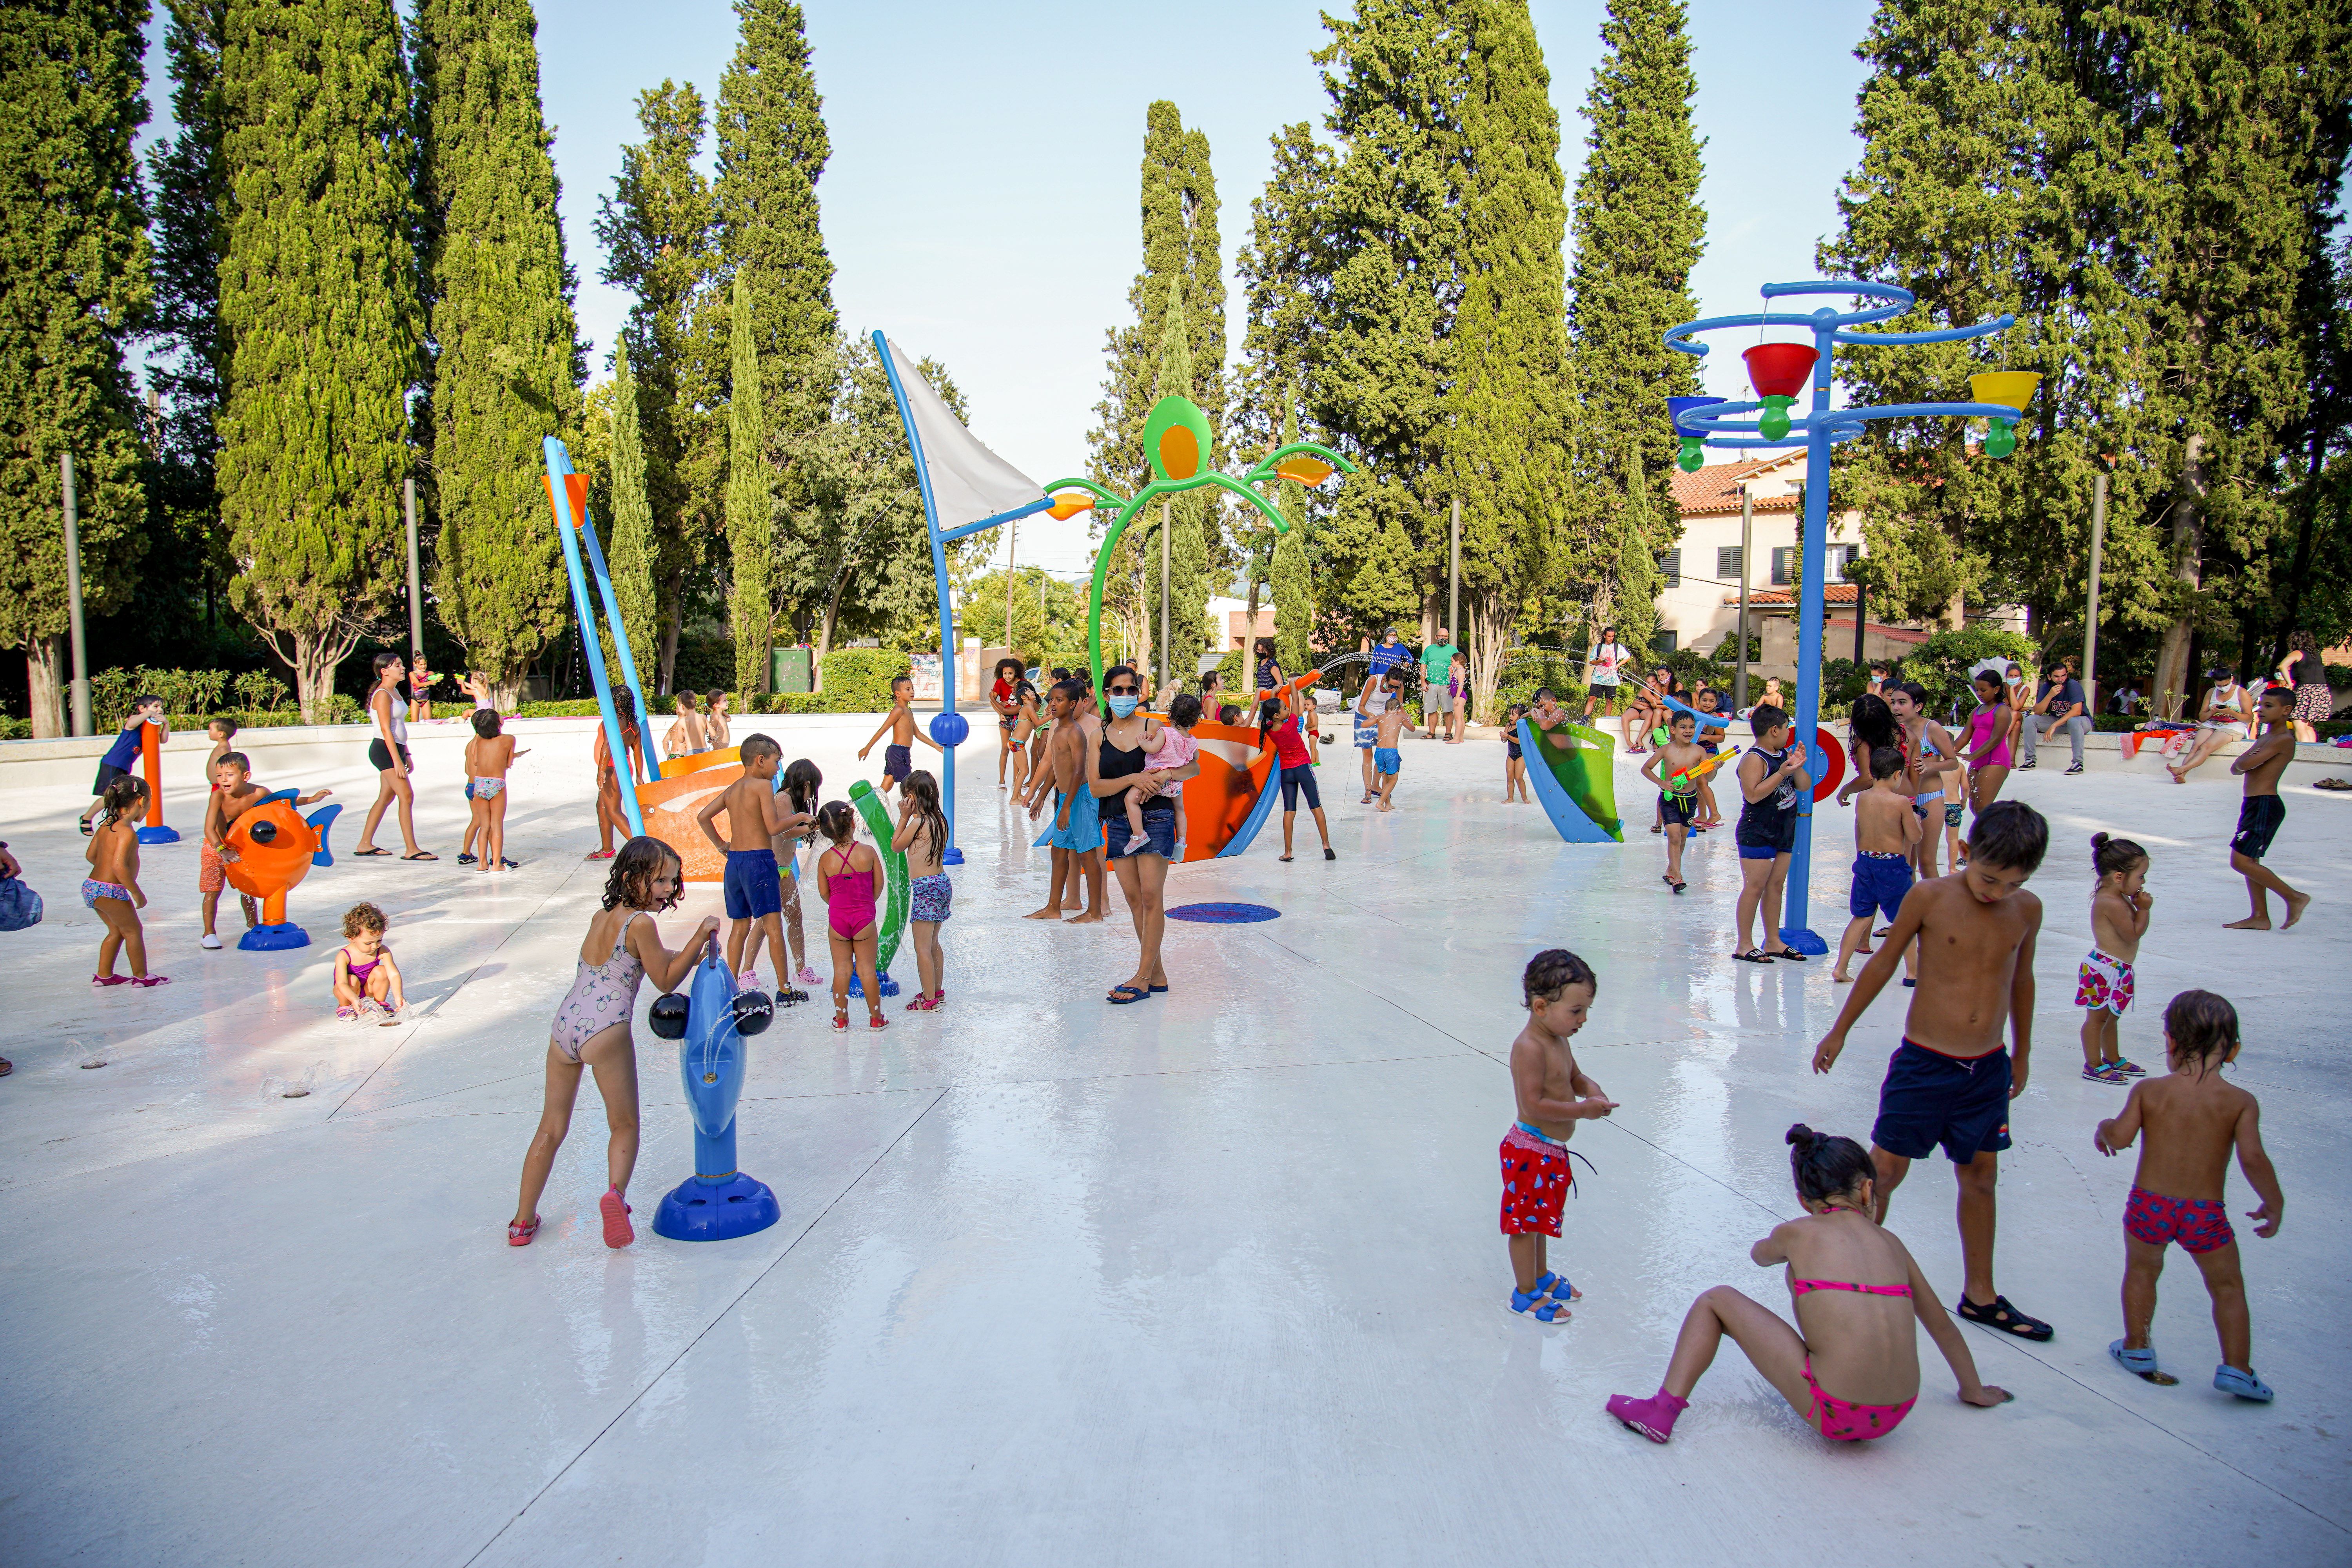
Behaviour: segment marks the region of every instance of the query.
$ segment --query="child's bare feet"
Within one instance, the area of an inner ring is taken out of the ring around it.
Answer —
[[[1060,916],[1060,907],[1052,902],[1036,911],[1032,912],[1022,917],[1026,920],[1058,920]]]
[[[1381,812],[1390,812],[1394,810],[1392,805],[1385,801],[1381,801],[1377,809]]]
[[[2223,929],[2239,930],[2267,931],[2272,929],[2272,923],[2266,916],[2251,916],[2246,919],[2237,921],[2225,923]]]
[[[1852,977],[1842,970],[1833,971],[1832,979],[1835,984],[1847,984],[1852,983]]]
[[[1088,910],[1075,917],[1066,922],[1070,924],[1098,923],[1105,918],[1099,910]]]
[[[2285,894],[2288,910],[2286,917],[2282,923],[2281,930],[2294,927],[2312,900],[2312,895],[2305,894]]]

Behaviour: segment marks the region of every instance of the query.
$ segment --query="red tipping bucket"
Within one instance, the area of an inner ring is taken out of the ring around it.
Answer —
[[[1750,348],[1742,353],[1752,384],[1759,397],[1781,396],[1793,398],[1802,395],[1819,355],[1815,348],[1797,343],[1764,343]]]

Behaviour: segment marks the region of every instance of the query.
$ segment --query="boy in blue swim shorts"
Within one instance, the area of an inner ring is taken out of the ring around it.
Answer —
[[[893,679],[891,689],[892,707],[883,722],[857,754],[863,761],[885,732],[891,733],[891,742],[886,749],[880,794],[887,797],[894,784],[902,784],[911,770],[911,744],[918,740],[944,755],[943,749],[916,724],[911,709],[912,678],[901,674]]]
[[[1380,812],[1394,810],[1392,799],[1401,769],[1399,742],[1409,717],[1395,689],[1399,679],[1391,674],[1387,679],[1391,689],[1391,706],[1379,716],[1372,760]]]
[[[1915,880],[1910,855],[1925,829],[1909,797],[1902,793],[1903,755],[1895,747],[1882,746],[1872,750],[1867,763],[1874,784],[1855,799],[1855,834],[1857,851],[1850,893],[1850,922],[1842,939],[1832,978],[1835,983],[1851,983],[1848,966],[1853,954],[1865,950],[1874,920],[1881,914],[1892,922]],[[1916,979],[1916,955],[1906,953],[1906,986]]]
[[[774,786],[782,749],[771,737],[757,732],[745,738],[739,749],[745,774],[716,795],[698,814],[697,824],[714,847],[724,854],[723,899],[730,927],[727,946],[728,963],[741,987],[753,987],[756,976],[745,963],[744,950],[755,925],[777,959],[781,977],[785,976],[785,947],[781,918],[782,896],[779,868],[772,847],[774,837],[798,826],[800,820],[787,811]],[[727,837],[722,840],[715,826],[715,816],[723,810],[729,816]]]
[[[1831,1071],[1845,1044],[1848,1031],[1895,973],[1898,956],[1917,942],[1918,974],[1901,1043],[1890,1058],[1873,1133],[1875,1218],[1883,1224],[1892,1195],[1913,1163],[1941,1148],[1954,1167],[1959,1191],[1958,1221],[1964,1266],[1963,1295],[1952,1310],[1963,1320],[2022,1339],[2047,1341],[2053,1330],[2012,1306],[1993,1286],[1998,1153],[2011,1146],[2010,1105],[2026,1086],[2035,994],[2032,963],[2042,912],[2038,898],[2022,889],[2047,849],[2045,819],[2021,801],[2003,800],[1988,806],[1971,824],[1968,865],[1951,875],[1918,882],[1903,900],[1887,938],[1863,970],[1812,1061],[1815,1072]]]

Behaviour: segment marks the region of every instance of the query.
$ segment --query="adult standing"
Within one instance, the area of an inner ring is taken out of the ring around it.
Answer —
[[[1381,643],[1370,651],[1368,679],[1375,682],[1391,670],[1412,664],[1414,660],[1411,651],[1400,642],[1397,628],[1391,625],[1384,629]]]
[[[2317,741],[2315,723],[2333,718],[2334,698],[2314,637],[2306,630],[2298,630],[2289,637],[2289,651],[2276,670],[2281,682],[2291,681],[2294,689],[2294,726],[2297,742],[2308,743]]]
[[[1380,720],[1393,703],[1402,700],[1392,681],[1400,679],[1391,669],[1367,678],[1353,710],[1352,739],[1361,756],[1364,793],[1360,804],[1371,804],[1376,800],[1374,762]]]
[[[1131,831],[1123,809],[1104,813],[1105,848],[1122,887],[1139,941],[1139,962],[1133,977],[1106,994],[1111,1005],[1129,1005],[1170,989],[1160,952],[1165,919],[1163,894],[1167,868],[1175,856],[1176,800],[1156,793],[1160,787],[1198,774],[1198,758],[1176,770],[1150,770],[1144,756],[1157,740],[1160,725],[1140,710],[1142,682],[1135,670],[1122,664],[1105,673],[1104,694],[1110,714],[1102,723],[1099,742],[1087,752],[1087,784],[1098,810],[1105,797],[1121,793],[1140,779],[1145,793],[1140,810],[1146,843],[1129,852]]]
[[[1461,717],[1452,684],[1453,668],[1459,655],[1450,639],[1450,627],[1440,626],[1436,639],[1425,647],[1421,657],[1423,678],[1423,705],[1426,739],[1438,739],[1438,716],[1444,715],[1447,743],[1459,743]]]
[[[377,732],[369,743],[369,762],[379,771],[379,795],[370,809],[353,853],[354,857],[379,857],[391,853],[373,845],[373,835],[387,807],[397,802],[397,823],[405,845],[404,860],[431,861],[438,858],[419,848],[414,833],[412,769],[405,726],[410,707],[402,691],[407,671],[399,654],[388,651],[376,654],[373,662],[375,683],[368,702]]]
[[[2072,741],[2072,761],[2065,773],[2073,774],[2084,772],[2084,738],[2092,728],[2085,710],[2084,688],[2074,677],[2069,660],[2060,660],[2050,668],[2038,690],[2021,732],[2023,757],[2018,767],[2021,770],[2037,767],[2038,742],[2054,731],[2063,731]]]
[[[1603,715],[1613,715],[1618,711],[1622,675],[1633,658],[1632,649],[1618,642],[1616,628],[1605,626],[1586,660],[1588,692],[1583,719],[1589,723],[1594,716],[1597,705]]]

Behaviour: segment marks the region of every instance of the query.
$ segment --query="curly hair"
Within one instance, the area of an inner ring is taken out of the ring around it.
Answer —
[[[388,922],[383,911],[373,902],[361,901],[346,911],[341,920],[341,931],[346,940],[355,939],[363,932],[370,931],[381,934],[387,930]]]
[[[601,899],[602,909],[611,910],[624,907],[655,912],[675,908],[682,896],[682,878],[673,888],[666,900],[656,902],[652,885],[668,865],[681,864],[676,851],[664,841],[641,835],[629,839],[613,861]]]
[[[1527,1005],[1555,1000],[1569,987],[1580,984],[1597,988],[1597,976],[1590,965],[1576,953],[1560,948],[1540,952],[1530,960],[1522,973],[1523,997]]]

